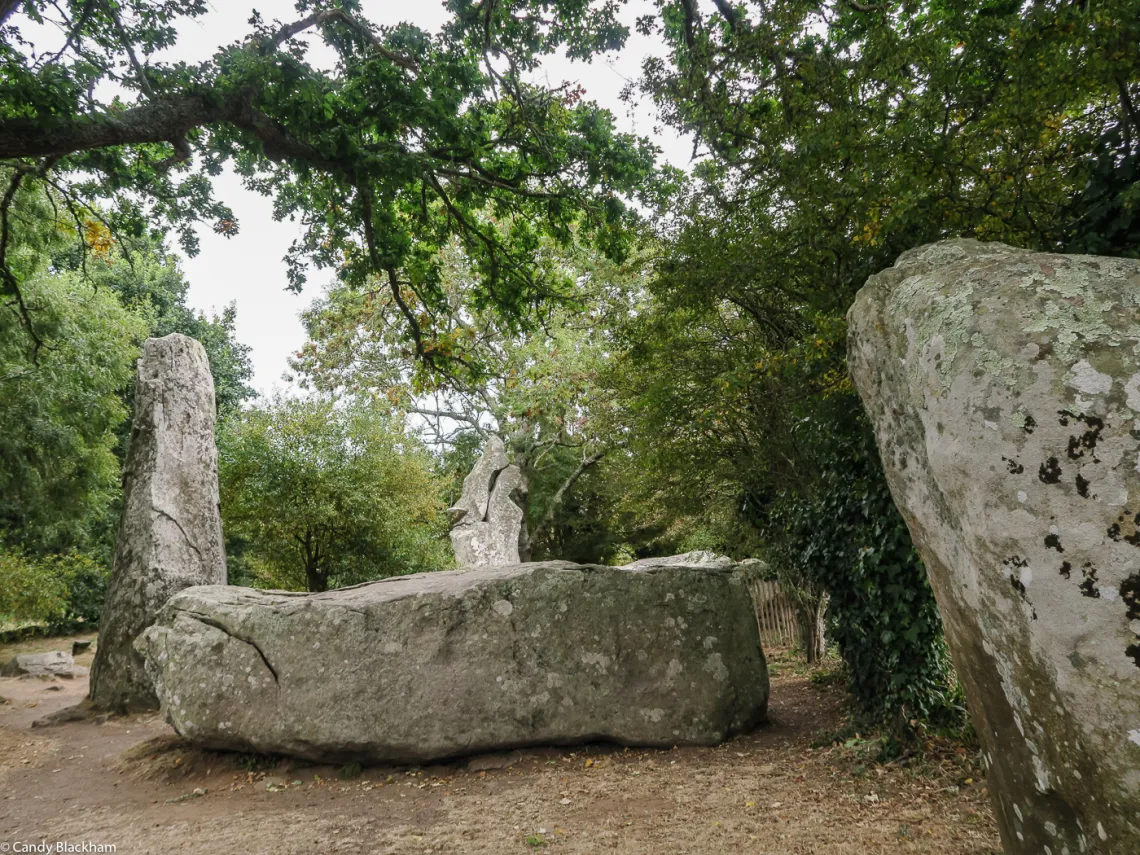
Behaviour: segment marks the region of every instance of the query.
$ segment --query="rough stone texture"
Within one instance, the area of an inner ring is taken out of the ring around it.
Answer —
[[[204,348],[195,340],[179,334],[146,340],[138,367],[134,418],[124,473],[124,500],[106,603],[101,619],[98,645],[92,669],[90,697],[95,708],[119,711],[157,707],[157,700],[133,643],[172,594],[192,585],[225,584],[227,576],[219,508],[216,450],[214,440],[215,406],[213,382]]]
[[[521,504],[527,491],[526,478],[518,467],[509,463],[503,442],[492,436],[478,462],[465,479],[461,498],[449,511],[453,521],[451,539],[458,564],[465,567],[514,565],[520,563],[520,546],[525,544],[526,534],[524,515]]]
[[[602,738],[632,745],[713,744],[764,720],[768,696],[767,670],[746,585],[732,567],[652,566],[630,569],[552,562],[403,576],[320,594],[292,594],[231,587],[197,587],[176,594],[138,642],[170,723],[184,737],[208,747],[283,753],[311,759],[417,762],[539,744],[566,744]]]
[[[675,564],[698,565],[732,565],[733,561],[729,558],[707,550],[697,550],[689,552],[660,558],[637,559],[624,566],[629,567],[635,567],[651,565],[671,565]],[[747,559],[747,561],[755,561],[755,559]]]
[[[473,470],[465,477],[461,498],[449,510],[457,523],[478,521],[486,518],[490,494],[499,473],[509,465],[504,443],[497,436],[491,436]]]
[[[63,651],[54,651],[35,654],[19,654],[0,667],[0,677],[31,676],[71,678],[87,675],[89,669],[75,665],[73,656]]]
[[[996,244],[949,240],[903,254],[894,267],[870,278],[850,313],[850,368],[873,423],[890,485],[927,567],[990,769],[989,780],[1007,853],[1135,855],[1140,849],[1140,461],[1140,262],[1119,259],[1035,254]]]

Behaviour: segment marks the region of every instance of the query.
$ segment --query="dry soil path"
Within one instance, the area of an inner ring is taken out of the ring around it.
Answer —
[[[672,855],[929,853],[988,855],[999,847],[984,788],[973,782],[965,762],[924,763],[921,767],[861,765],[854,749],[812,747],[816,736],[842,721],[842,690],[819,685],[777,662],[772,683],[771,724],[719,747],[643,751],[603,745],[535,750],[484,760],[504,767],[471,772],[464,763],[417,768],[342,769],[286,762],[257,770],[254,758],[189,750],[153,715],[32,729],[33,720],[82,699],[87,681],[0,680],[0,764],[0,844],[42,840],[114,844],[118,853],[238,853],[244,855],[307,853],[452,853],[496,855],[544,850],[567,855],[608,852]],[[33,644],[40,650],[63,647],[57,640]]]

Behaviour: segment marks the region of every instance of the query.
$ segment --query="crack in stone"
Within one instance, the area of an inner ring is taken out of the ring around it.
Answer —
[[[279,686],[279,679],[278,674],[259,645],[250,639],[241,637],[217,620],[197,612],[184,612],[192,616],[201,623],[219,630],[228,636],[253,648],[259,656],[266,668],[272,676],[275,684]]]
[[[180,522],[173,516],[169,513],[159,508],[155,508],[157,513],[165,517],[174,523],[182,535],[187,545],[198,555],[199,559],[205,561],[201,551],[191,540]]]

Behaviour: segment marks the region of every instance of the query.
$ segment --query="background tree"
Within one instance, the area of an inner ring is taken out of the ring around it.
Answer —
[[[316,591],[394,575],[441,569],[452,563],[446,542],[442,480],[434,472],[430,455],[384,407],[357,401],[342,407],[327,399],[280,399],[246,409],[223,430],[219,439],[219,466],[223,523],[227,538],[241,541],[233,554],[240,554],[259,586]]]
[[[566,504],[581,479],[594,471],[623,440],[613,420],[609,392],[597,380],[614,346],[615,325],[629,313],[645,275],[640,260],[618,265],[582,246],[565,251],[549,241],[541,248],[540,262],[573,284],[573,302],[547,306],[534,329],[524,332],[491,307],[480,306],[479,274],[457,241],[442,250],[441,287],[447,298],[447,312],[437,312],[437,344],[454,364],[468,366],[466,371],[444,371],[418,358],[403,334],[398,306],[382,287],[366,291],[341,285],[334,287],[303,316],[310,338],[293,363],[304,385],[338,395],[381,397],[399,412],[410,414],[427,442],[439,453],[452,477],[453,500],[488,435],[498,435],[528,480],[528,538],[533,556],[566,557],[557,547],[559,525],[566,521]],[[598,540],[592,550],[579,542],[574,554],[593,560],[604,558],[613,547]]]
[[[903,250],[948,236],[970,236],[1039,249],[1135,252],[1136,97],[1140,89],[1140,15],[1129,0],[1094,5],[1061,3],[804,2],[718,3],[708,12],[684,0],[639,21],[640,29],[663,37],[671,53],[646,63],[641,89],[656,101],[663,119],[697,137],[695,179],[660,229],[665,251],[650,286],[653,301],[634,325],[625,378],[640,456],[662,471],[657,482],[681,484],[703,502],[722,494],[742,527],[751,528],[785,581],[811,594],[830,591],[835,632],[861,712],[874,718],[937,716],[956,707],[932,596],[900,516],[892,505],[858,400],[845,381],[843,315],[869,274],[890,265]]]
[[[134,374],[134,359],[152,321],[148,311],[131,312],[107,289],[93,290],[72,273],[51,271],[50,250],[66,238],[53,215],[49,197],[41,188],[28,188],[12,199],[8,259],[21,276],[25,304],[37,313],[42,350],[37,363],[26,359],[31,340],[17,313],[10,307],[0,310],[0,539],[18,548],[43,553],[90,547],[99,539],[98,529],[118,490],[117,431],[128,415],[122,396]]]
[[[218,418],[223,421],[235,413],[242,403],[256,394],[249,384],[252,374],[249,347],[236,340],[236,305],[232,303],[214,316],[190,308],[187,304],[189,286],[177,257],[152,235],[119,244],[100,221],[89,220],[83,226],[99,251],[94,253],[85,242],[86,253],[70,240],[52,252],[51,262],[54,269],[70,271],[96,289],[106,288],[114,292],[125,307],[150,318],[148,337],[160,337],[177,332],[197,339],[205,348],[213,377]],[[134,391],[132,382],[128,387],[128,404]]]

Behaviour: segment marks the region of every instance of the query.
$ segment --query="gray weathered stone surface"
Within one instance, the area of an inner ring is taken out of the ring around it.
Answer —
[[[657,558],[638,559],[623,566],[630,567],[636,567],[650,565],[670,565],[675,564],[698,565],[731,565],[735,562],[726,556],[722,556],[707,550],[697,550],[665,557]],[[755,561],[755,559],[748,559],[748,561]]]
[[[26,654],[18,654],[0,667],[0,677],[30,676],[72,678],[87,675],[89,669],[75,664],[72,655],[63,651],[55,651],[46,653]]]
[[[133,642],[172,594],[191,585],[226,584],[226,567],[219,508],[216,452],[214,440],[215,408],[213,383],[205,351],[200,343],[179,333],[145,341],[138,369],[134,418],[124,473],[124,505],[118,533],[106,605],[102,613],[98,646],[92,668],[90,698],[96,708],[119,711],[157,707],[157,701]]]
[[[711,744],[756,725],[765,717],[768,694],[767,671],[746,586],[732,567],[648,566],[636,570],[552,562],[398,577],[321,594],[292,594],[216,586],[187,589],[170,599],[156,623],[137,641],[171,724],[184,737],[208,747],[283,753],[312,759],[416,762],[525,746],[605,739],[633,745]]]
[[[520,563],[520,545],[526,541],[525,521],[522,506],[527,489],[526,479],[519,467],[509,463],[503,442],[497,437],[491,437],[477,464],[465,479],[461,498],[449,511],[453,521],[451,540],[458,564],[464,567],[499,566]]]
[[[927,567],[990,769],[989,780],[1007,853],[1132,855],[1140,850],[1140,462],[1140,263],[1128,260],[1029,253],[998,244],[948,240],[903,254],[894,267],[871,278],[850,311],[850,368],[873,423],[891,488]]]
[[[465,478],[461,497],[450,510],[458,522],[472,522],[486,519],[490,493],[499,473],[509,465],[504,443],[496,436],[491,436],[475,466]]]

